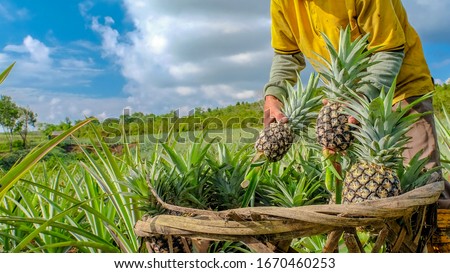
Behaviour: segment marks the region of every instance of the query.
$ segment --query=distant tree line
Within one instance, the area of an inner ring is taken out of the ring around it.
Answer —
[[[222,108],[202,108],[198,107],[190,111],[188,115],[181,116],[179,111],[172,111],[169,113],[160,115],[150,114],[146,114],[139,112],[106,119],[100,123],[99,132],[106,137],[116,137],[124,133],[127,135],[141,135],[166,133],[172,130],[179,132],[207,130],[217,130],[256,127],[262,126],[262,120],[263,112],[261,102],[238,102],[234,105],[232,105]]]
[[[25,149],[27,146],[27,138],[30,126],[34,126],[36,122],[37,114],[32,111],[29,107],[23,107],[18,105],[8,96],[1,95],[0,100],[0,124],[8,141],[10,152],[13,148],[13,136],[16,134],[20,135],[22,141],[22,145]],[[7,78],[10,72],[14,66],[15,62],[9,66],[2,72],[0,74],[0,85]]]
[[[29,107],[23,107],[16,104],[11,98],[12,97],[2,95],[0,98],[0,124],[9,143],[10,152],[13,148],[13,139],[14,135],[20,135],[22,142],[22,147],[25,148],[27,147],[27,137],[30,130],[30,127],[34,127],[37,120],[37,114],[32,111]]]

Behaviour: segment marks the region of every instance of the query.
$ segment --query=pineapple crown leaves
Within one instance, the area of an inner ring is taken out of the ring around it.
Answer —
[[[367,68],[377,63],[375,62],[370,62],[370,57],[377,48],[367,49],[369,34],[359,37],[352,41],[350,28],[348,25],[346,28],[340,30],[339,47],[336,49],[330,39],[324,34],[322,34],[324,40],[330,56],[330,62],[322,56],[318,55],[321,62],[314,62],[320,69],[320,73],[325,85],[325,92],[330,99],[342,97],[340,90],[345,86],[352,89],[363,84],[362,79],[363,78],[368,75]]]
[[[411,109],[419,103],[431,97],[432,93],[425,94],[404,107],[400,105],[394,109],[393,102],[396,83],[395,80],[387,93],[382,89],[378,97],[370,101],[367,98],[348,88],[345,92],[348,96],[347,100],[342,103],[345,105],[344,112],[359,121],[358,125],[351,125],[356,128],[354,135],[358,142],[354,144],[354,151],[362,158],[366,158],[375,163],[381,163],[392,166],[398,163],[401,159],[401,155],[410,139],[406,134],[414,122],[430,112],[410,114]]]
[[[299,74],[297,85],[297,89],[288,82],[287,81],[287,86],[289,97],[282,99],[283,107],[283,112],[289,120],[289,123],[292,129],[296,134],[304,130],[316,120],[321,103],[322,96],[317,93],[319,93],[318,84],[319,76],[313,73],[312,72],[306,86],[303,85]]]
[[[441,166],[434,167],[430,169],[426,169],[426,165],[430,159],[428,157],[420,158],[423,153],[423,149],[415,154],[406,166],[402,166],[404,165],[400,163],[397,171],[401,184],[401,187],[404,192],[407,192],[415,188],[420,187],[424,185],[428,182],[430,177],[434,172],[438,172],[441,168]]]

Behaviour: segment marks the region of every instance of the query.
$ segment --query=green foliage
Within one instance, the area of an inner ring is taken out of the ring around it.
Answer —
[[[244,244],[240,242],[218,241],[220,242],[213,242],[210,246],[208,252],[213,253],[252,253],[252,251]]]
[[[22,150],[15,151],[11,153],[8,153],[0,157],[0,169],[6,170],[5,171],[10,169],[22,159],[29,153],[29,150],[28,150],[20,149]]]
[[[138,154],[132,154],[127,148],[121,159],[112,155],[108,147],[103,144],[94,148],[97,160],[88,152],[84,150],[86,158],[86,163],[74,164],[66,166],[65,162],[60,161],[58,165],[50,169],[43,165],[36,166],[29,175],[8,192],[2,202],[0,217],[0,224],[2,232],[0,243],[5,251],[14,252],[139,252],[140,243],[133,230],[136,220],[142,216],[138,208],[140,194],[147,190],[144,176],[146,168],[139,166],[142,162]],[[50,143],[57,141],[53,139]]]
[[[408,165],[404,166],[403,163],[399,165],[398,171],[397,172],[400,180],[402,192],[404,193],[414,189],[425,185],[429,180],[431,174],[439,170],[440,170],[440,166],[429,169],[424,168],[428,162],[428,158],[427,157],[420,159],[423,152],[421,151],[416,154],[410,161]]]
[[[27,137],[29,129],[29,126],[34,126],[36,119],[37,115],[28,108],[18,106],[15,102],[12,101],[11,97],[2,95],[0,99],[0,123],[10,144],[10,153],[13,148],[13,134],[17,133],[21,136],[23,143],[22,145],[25,149],[27,145]],[[6,79],[15,64],[15,62],[12,64],[0,74],[0,85]]]
[[[262,102],[256,102],[252,103],[242,102],[235,105],[231,105],[224,108],[209,109],[205,110],[198,108],[194,109],[188,116],[180,116],[180,112],[174,111],[167,114],[158,115],[152,114],[145,114],[138,112],[131,115],[123,115],[117,118],[110,118],[98,124],[98,129],[103,136],[113,139],[118,136],[122,136],[123,133],[128,136],[141,136],[167,133],[172,130],[178,132],[182,132],[208,130],[217,130],[262,127]],[[63,123],[59,125],[44,124],[40,127],[47,135],[56,130],[61,130]],[[77,136],[88,135],[88,131],[82,129]]]
[[[48,142],[37,148],[31,152],[19,163],[13,168],[8,171],[0,180],[0,201],[8,191],[8,190],[12,188],[16,182],[32,168],[41,159],[47,154],[56,146],[69,136],[74,132],[91,121],[92,120],[86,120],[78,124],[65,132],[56,138]]]
[[[23,148],[27,148],[27,139],[29,131],[30,126],[34,127],[37,120],[37,114],[32,111],[28,108],[24,107],[19,107],[19,116],[15,124],[14,131],[14,132],[19,134],[22,139],[22,144]]]
[[[297,162],[294,161],[286,166],[282,166],[278,163],[272,164],[270,171],[267,175],[268,176],[261,184],[261,192],[262,196],[266,196],[270,203],[276,206],[288,207],[292,207],[316,204],[326,202],[328,195],[323,187],[324,182],[320,180],[320,177],[314,175],[314,173],[306,173]]]
[[[210,178],[211,188],[211,198],[210,203],[212,207],[218,210],[222,210],[236,208],[240,207],[243,201],[244,195],[244,190],[241,186],[242,181],[244,181],[251,158],[251,154],[253,151],[253,147],[249,146],[245,146],[239,149],[233,149],[222,143],[218,143],[214,147],[216,150],[208,154],[208,162],[211,168],[212,174]]]
[[[10,151],[12,151],[13,139],[13,134],[16,124],[19,119],[20,115],[20,108],[12,101],[11,97],[2,95],[0,98],[0,125],[3,129],[7,137],[10,144]]]
[[[326,235],[317,235],[309,237],[300,238],[296,240],[292,243],[292,246],[297,252],[302,253],[321,253],[326,243],[327,237]]]
[[[435,118],[437,130],[439,137],[439,145],[441,157],[441,164],[444,170],[442,171],[448,176],[450,173],[450,116],[445,108],[442,112],[443,112],[443,118]]]
[[[434,114],[435,114],[437,118],[442,119],[440,118],[444,118],[444,112],[445,110],[448,114],[450,111],[450,85],[448,84],[445,84],[441,85],[436,85],[434,94],[433,99]]]

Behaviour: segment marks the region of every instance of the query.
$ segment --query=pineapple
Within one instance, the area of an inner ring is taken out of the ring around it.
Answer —
[[[316,124],[316,134],[317,140],[321,146],[327,149],[339,152],[347,150],[354,139],[352,132],[352,128],[348,123],[349,116],[344,113],[343,109],[342,98],[343,98],[341,89],[346,88],[352,89],[364,83],[360,79],[367,74],[366,68],[372,65],[369,61],[369,55],[373,53],[373,50],[367,50],[367,45],[368,35],[359,38],[352,42],[350,28],[348,27],[340,32],[339,48],[335,49],[331,41],[324,35],[323,35],[330,57],[329,61],[322,56],[318,56],[322,61],[322,63],[317,62],[315,66],[319,67],[320,73],[325,86],[324,93],[328,101],[319,112]]]
[[[394,110],[392,106],[395,87],[395,81],[388,92],[381,90],[379,97],[371,101],[351,90],[347,88],[346,92],[349,96],[346,103],[346,112],[354,117],[360,122],[353,134],[358,141],[353,144],[353,151],[357,157],[357,162],[353,164],[347,172],[344,180],[343,193],[343,199],[344,203],[352,203],[400,195],[401,191],[400,180],[397,174],[399,167],[403,165],[402,154],[409,139],[406,133],[412,124],[418,120],[423,114],[407,114],[413,106],[421,101],[430,97],[430,94],[423,96],[404,108],[400,106]]]
[[[317,114],[316,110],[320,105],[321,97],[317,95],[318,75],[311,74],[306,88],[304,89],[299,76],[297,87],[297,91],[291,84],[287,83],[289,97],[283,99],[283,106],[282,113],[288,118],[289,122],[285,123],[274,122],[262,130],[255,144],[255,148],[257,152],[256,158],[263,154],[269,162],[275,162],[281,160],[288,151],[294,142],[295,136],[305,131],[312,122],[316,120]]]
[[[188,253],[192,252],[190,249],[190,240],[183,237],[178,236],[164,235],[154,235],[147,239],[148,246],[148,250],[153,253]]]
[[[318,118],[316,124],[316,130],[317,140],[321,146],[327,149],[339,152],[347,150],[354,138],[351,132],[352,128],[349,126],[348,121],[349,116],[343,113],[343,107],[341,103],[334,102],[330,103],[329,102],[323,106],[318,115]]]

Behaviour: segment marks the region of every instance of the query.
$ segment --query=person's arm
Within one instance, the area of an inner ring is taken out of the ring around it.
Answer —
[[[269,80],[264,89],[264,97],[265,101],[264,110],[264,125],[266,126],[275,121],[282,122],[284,123],[289,121],[287,119],[281,111],[283,98],[287,98],[289,95],[287,91],[287,83],[294,85],[298,79],[299,72],[304,69],[305,65],[303,54],[299,53],[292,55],[284,55],[275,53],[272,63]]]
[[[383,88],[387,91],[390,88],[399,72],[403,61],[404,55],[404,51],[381,51],[383,52],[378,52],[372,55],[370,61],[370,62],[375,63],[367,69],[368,73],[366,77],[362,78],[362,81],[368,83],[363,85],[357,90],[365,95],[371,100],[375,98],[379,95],[380,90]]]
[[[284,55],[276,53],[273,57],[269,80],[264,89],[264,95],[266,96],[270,95],[275,97],[280,100],[284,97],[288,97],[287,90],[287,82],[293,85],[297,82],[298,78],[298,73],[305,68],[306,64],[304,59],[303,54],[299,53],[292,55]]]
[[[356,24],[362,34],[370,33],[368,49],[377,48],[371,59],[374,64],[368,68],[368,75],[362,80],[371,83],[362,86],[359,91],[363,92],[371,99],[377,96],[382,87],[389,89],[399,72],[403,62],[406,41],[405,34],[393,4],[391,0],[355,0],[355,12]]]
[[[282,98],[288,96],[286,82],[293,84],[297,81],[299,71],[305,67],[305,62],[303,54],[300,51],[285,16],[284,6],[280,5],[277,0],[271,0],[271,28],[272,44],[275,54],[272,61],[272,65],[269,80],[264,89],[264,97],[265,101],[264,110],[264,125],[266,126],[272,122],[276,121],[283,122],[287,122],[287,118],[281,112],[282,102]]]

